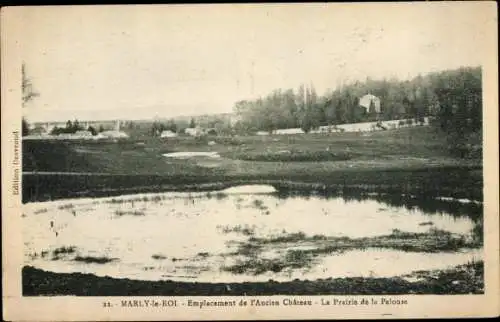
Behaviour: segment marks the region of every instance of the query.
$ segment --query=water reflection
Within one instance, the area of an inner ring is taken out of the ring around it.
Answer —
[[[477,255],[458,248],[467,245],[479,245],[470,241],[482,235],[482,205],[472,204],[449,205],[450,201],[431,202],[410,196],[371,195],[344,192],[340,195],[322,193],[280,192],[268,194],[224,194],[218,191],[209,193],[168,193],[142,194],[109,198],[65,200],[24,205],[23,236],[25,240],[25,263],[54,271],[68,270],[142,279],[208,279],[249,280],[268,275],[283,278],[285,274],[310,278],[351,271],[359,256],[375,256],[369,247],[385,247],[376,257],[383,265],[399,266],[399,258],[414,264],[409,258],[428,261],[428,267],[444,267],[466,263]],[[237,265],[251,259],[259,265],[250,274]],[[418,247],[396,248],[404,238],[414,240]],[[448,242],[454,247],[430,249],[435,241]],[[369,274],[370,267],[359,267],[364,275]],[[72,250],[64,254],[57,250]],[[337,252],[340,244],[344,252]],[[407,264],[406,270],[411,270],[412,265]]]
[[[483,215],[483,204],[475,201],[465,202],[451,198],[447,200],[419,195],[392,194],[386,193],[368,193],[362,190],[348,189],[336,190],[332,191],[322,190],[313,191],[291,190],[280,189],[277,193],[277,196],[282,199],[298,197],[302,197],[308,201],[312,195],[317,198],[332,199],[341,198],[347,202],[354,201],[375,200],[388,206],[395,207],[403,207],[409,210],[418,210],[430,214],[448,214],[459,217],[466,216],[474,220],[482,219]]]

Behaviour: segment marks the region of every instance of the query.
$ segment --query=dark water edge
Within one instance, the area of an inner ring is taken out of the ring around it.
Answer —
[[[332,278],[309,281],[295,280],[288,282],[278,282],[270,280],[266,282],[230,283],[197,283],[166,281],[144,281],[106,277],[99,277],[92,274],[72,273],[55,273],[42,270],[29,266],[24,266],[22,272],[23,288],[23,296],[61,296],[65,295],[88,296],[237,296],[246,295],[250,296],[265,295],[385,295],[408,294],[444,294],[448,295],[459,294],[484,294],[484,269],[482,261],[463,265],[448,270],[438,271],[425,271],[415,272],[409,276],[421,277],[420,281],[410,282],[399,277],[389,278]]]
[[[476,173],[483,168],[453,166],[417,169],[355,170],[341,170],[319,175],[296,173],[285,175],[272,175],[260,176],[252,175],[224,176],[184,174],[174,175],[120,174],[109,175],[75,174],[45,174],[41,173],[23,174],[22,179],[22,203],[70,198],[89,197],[103,197],[139,193],[177,191],[208,191],[222,189],[237,185],[256,184],[268,184],[283,192],[294,190],[308,193],[315,191],[324,194],[368,193],[372,192],[396,195],[408,194],[417,196],[421,198],[430,198],[440,196],[458,198],[465,198],[479,201],[483,201],[483,181],[482,176]]]
[[[449,191],[433,191],[432,187],[423,191],[415,191],[414,186],[410,185],[403,187],[372,184],[355,185],[341,184],[329,184],[309,182],[264,179],[252,180],[235,180],[204,182],[189,184],[161,184],[155,185],[113,188],[100,186],[88,190],[83,182],[81,186],[74,185],[80,180],[82,176],[63,175],[55,177],[42,175],[37,179],[50,190],[38,190],[35,198],[33,187],[34,178],[30,174],[23,183],[23,190],[28,192],[23,194],[23,202],[36,202],[72,198],[94,198],[133,195],[139,193],[184,192],[207,192],[206,197],[224,198],[225,195],[216,191],[239,185],[259,184],[272,185],[277,189],[276,196],[281,199],[293,197],[310,198],[343,198],[345,202],[368,200],[374,200],[391,207],[403,207],[409,210],[414,209],[433,214],[444,213],[459,217],[466,216],[477,222],[482,221],[483,214],[482,191],[480,196],[475,195],[474,202],[460,202],[456,200],[441,200],[437,197],[450,197],[454,193]]]

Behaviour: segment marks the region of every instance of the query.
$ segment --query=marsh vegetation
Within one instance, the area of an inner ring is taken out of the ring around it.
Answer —
[[[412,281],[420,285],[416,290],[421,289],[425,274],[455,270],[461,277],[467,272],[460,266],[477,267],[482,260],[482,203],[473,201],[437,200],[433,203],[423,202],[417,197],[359,193],[346,191],[342,194],[321,192],[285,190],[264,194],[242,193],[226,194],[221,191],[199,192],[142,194],[117,197],[81,199],[25,204],[24,234],[27,238],[25,252],[25,265],[58,273],[85,273],[127,280],[173,281],[177,283],[216,283],[222,281],[229,283],[259,283],[271,280],[282,283],[347,278],[382,279],[391,283],[398,281]],[[32,256],[50,251],[53,256]],[[83,231],[81,227],[97,227]],[[219,194],[225,197],[212,198]]]

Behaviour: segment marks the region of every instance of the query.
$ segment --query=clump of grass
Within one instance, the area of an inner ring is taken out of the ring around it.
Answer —
[[[228,195],[226,193],[222,192],[216,192],[215,194],[215,198],[219,200],[222,200],[228,197]]]
[[[397,249],[405,251],[433,252],[444,251],[455,251],[464,248],[477,247],[476,244],[468,242],[466,237],[462,235],[454,234],[450,232],[431,227],[427,233],[417,233],[405,232],[395,229],[391,235],[368,238],[357,240],[361,245],[366,245],[372,247],[380,247]]]
[[[269,208],[266,206],[265,206],[263,201],[259,199],[254,199],[252,203],[252,207],[253,207],[260,210],[263,214],[268,215],[270,214]]]
[[[294,269],[307,267],[312,263],[312,258],[306,253],[299,251],[289,251],[284,258],[275,258],[271,259],[261,258],[253,258],[243,261],[239,261],[234,265],[223,267],[222,270],[237,274],[249,274],[258,275],[270,272],[278,273],[286,269]]]
[[[256,259],[258,260],[244,261],[239,261],[235,264],[230,266],[223,267],[222,270],[230,272],[234,274],[248,274],[259,275],[269,271],[277,273],[282,271],[286,267],[285,263],[277,259]]]
[[[152,197],[151,200],[152,201],[156,203],[161,201],[162,200],[163,200],[162,196],[156,195]]]
[[[64,246],[57,248],[52,252],[55,257],[58,257],[59,255],[66,254],[71,254],[75,253],[76,249],[76,247],[74,246]]]
[[[47,208],[44,208],[34,211],[34,214],[39,214],[48,212],[48,209]]]
[[[209,256],[210,254],[207,252],[201,252],[197,254],[198,257],[202,257],[205,258]]]
[[[480,244],[476,241],[471,241],[464,235],[455,234],[432,227],[428,232],[423,233],[405,232],[395,228],[390,235],[358,238],[353,239],[346,236],[338,237],[331,237],[320,235],[308,236],[302,232],[285,234],[275,237],[266,238],[250,237],[245,243],[241,243],[239,247],[239,254],[254,256],[256,252],[260,251],[260,247],[276,245],[281,245],[285,248],[287,244],[313,243],[319,247],[300,251],[314,256],[336,252],[342,252],[355,249],[365,249],[370,247],[395,249],[410,252],[426,252],[455,251],[465,248],[478,247]]]
[[[83,256],[77,256],[74,258],[74,261],[89,263],[104,264],[118,260],[115,258],[103,257]]]
[[[482,219],[477,221],[476,222],[471,232],[474,242],[481,246],[483,245],[484,235],[483,221]]]
[[[255,199],[254,201],[253,199],[252,205],[256,208],[257,208],[261,209],[264,205],[263,201],[259,199]]]
[[[238,247],[237,251],[232,255],[240,255],[254,257],[259,254],[262,249],[262,246],[254,243],[241,243]]]
[[[396,229],[389,235],[372,237],[357,238],[353,239],[348,237],[329,237],[321,235],[308,236],[302,232],[284,234],[276,237],[266,238],[251,237],[245,242],[240,243],[236,252],[232,254],[248,257],[244,260],[240,261],[233,265],[223,269],[238,274],[249,273],[257,275],[268,271],[279,272],[285,269],[291,269],[307,267],[319,256],[343,252],[356,249],[379,248],[388,248],[411,252],[426,252],[453,251],[463,248],[475,246],[467,241],[465,236],[453,234],[446,231],[430,228],[429,232],[423,233],[406,232]],[[291,244],[300,244],[305,242],[315,242],[316,247],[308,249],[289,249],[284,253],[280,253],[277,258],[269,259],[258,256],[265,248],[286,247]]]
[[[37,252],[33,252],[35,253],[31,253],[27,255],[32,259],[36,259],[38,257],[38,253]]]
[[[73,209],[74,207],[74,205],[72,204],[65,204],[67,205],[62,205],[57,208],[61,210],[69,209]]]
[[[143,216],[146,214],[142,211],[138,210],[126,211],[120,210],[116,210],[115,213],[118,216],[130,215],[135,216]]]
[[[118,199],[112,198],[109,202],[109,203],[116,204],[121,204],[125,202],[126,201],[122,199]]]
[[[453,234],[451,232],[440,229],[433,227],[432,226],[429,230],[429,233],[436,235],[449,236]]]
[[[297,233],[292,233],[282,236],[275,237],[269,239],[265,241],[268,243],[283,243],[296,242],[303,241],[307,239],[307,237],[304,232],[299,232]]]
[[[388,237],[401,238],[413,238],[418,237],[419,234],[417,233],[401,231],[400,229],[393,229],[391,234],[387,236],[390,236]]]
[[[156,254],[152,255],[152,258],[156,260],[162,260],[167,258],[167,257],[161,254]]]
[[[300,268],[308,266],[311,262],[312,260],[311,255],[314,253],[302,250],[288,250],[285,256],[285,260],[288,265],[292,268]]]
[[[240,233],[246,236],[250,236],[254,235],[255,231],[255,227],[251,227],[247,225],[241,226],[242,225],[238,225],[233,227],[225,226],[222,227],[222,232],[226,234],[229,233],[233,232]],[[218,229],[220,227],[219,225]]]
[[[429,226],[433,225],[433,222],[431,221],[427,221],[429,222],[425,222],[419,223],[419,226]]]

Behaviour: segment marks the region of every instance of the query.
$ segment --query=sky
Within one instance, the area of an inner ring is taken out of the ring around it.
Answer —
[[[30,121],[49,121],[111,119],[137,119],[231,112],[235,101],[263,96],[276,89],[298,88],[301,83],[313,84],[319,95],[343,82],[396,77],[404,79],[434,71],[482,64],[486,38],[480,7],[469,3],[398,3],[359,4],[216,5],[31,7],[20,11],[23,27],[19,43],[27,74],[39,95],[22,110]]]

